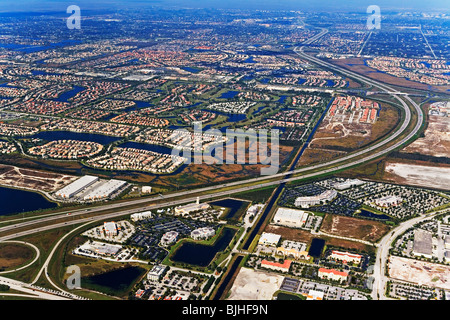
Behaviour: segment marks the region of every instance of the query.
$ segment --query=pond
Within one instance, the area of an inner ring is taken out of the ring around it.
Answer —
[[[313,257],[317,258],[321,255],[323,248],[325,244],[325,240],[316,238],[313,238],[311,244],[308,254]]]
[[[40,194],[36,192],[26,191],[12,188],[0,187],[0,203],[2,204],[0,207],[0,215],[8,215],[37,210],[54,208],[58,206],[57,203],[49,201],[45,197]]]
[[[239,218],[235,216],[238,211],[243,207],[248,205],[248,202],[234,199],[224,199],[216,201],[208,203],[211,205],[214,206],[229,208],[230,209],[226,216],[222,218],[227,219]]]
[[[236,232],[236,230],[229,228],[224,228],[221,233],[219,237],[213,245],[208,245],[200,244],[192,242],[184,242],[175,252],[172,256],[171,260],[178,263],[185,263],[196,266],[205,267],[209,265],[212,261],[218,252],[224,251],[227,247],[233,238]]]
[[[100,274],[87,277],[83,277],[81,280],[81,287],[99,291],[104,293],[116,295],[120,296],[126,294],[131,288],[134,284],[146,271],[144,268],[133,266],[135,267],[127,267],[107,272]]]

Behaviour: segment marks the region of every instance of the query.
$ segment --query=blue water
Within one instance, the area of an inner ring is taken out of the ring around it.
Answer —
[[[96,275],[88,277],[82,278],[82,285],[85,284],[103,287],[108,291],[112,290],[116,292],[122,292],[128,289],[145,271],[145,269],[138,267],[132,266],[134,267],[127,267],[120,269]]]
[[[309,255],[316,258],[321,256],[322,250],[325,244],[325,240],[316,238],[313,238],[311,244],[308,254]]]
[[[58,207],[57,203],[52,202],[48,200],[43,196],[39,193],[15,189],[10,188],[0,187],[0,215],[7,215],[14,214],[31,211],[42,209],[48,209]]]
[[[228,91],[224,93],[220,96],[220,98],[229,99],[233,98],[240,92],[238,91],[230,91],[232,90]]]
[[[376,214],[366,210],[362,209],[361,212],[360,214],[359,212],[359,216],[366,217],[368,217],[383,220],[390,220],[391,218],[390,216],[383,214]]]
[[[284,103],[287,97],[288,96],[282,95],[282,97],[281,95],[278,101],[278,102],[283,103]]]
[[[234,274],[237,269],[243,258],[243,256],[239,255],[236,259],[232,266],[230,267],[226,276],[224,280],[218,289],[213,299],[215,300],[219,300],[223,294],[226,288],[230,282]]]
[[[242,62],[247,63],[256,63],[256,61],[254,61],[254,57],[252,56],[251,56]]]
[[[225,250],[231,241],[233,237],[236,232],[236,230],[229,228],[224,228],[221,233],[219,237],[213,245],[203,245],[195,243],[190,242],[186,242],[181,245],[176,251],[171,258],[172,261],[205,267],[209,265],[212,261],[217,253]]]
[[[243,205],[247,205],[249,203],[244,201],[233,199],[224,199],[216,201],[208,203],[211,205],[228,208],[231,209],[228,213],[226,217],[223,218],[230,219],[235,218],[236,213]]]
[[[150,151],[157,152],[162,154],[166,154],[170,155],[172,153],[172,149],[168,147],[158,145],[141,143],[135,142],[126,142],[126,143],[118,145],[118,147],[125,148],[133,148]]]
[[[81,133],[66,131],[43,131],[28,137],[29,138],[37,138],[42,139],[47,141],[64,140],[70,140],[89,141],[96,142],[105,145],[121,139],[120,137],[115,137],[97,134],[85,133]]]
[[[182,69],[189,72],[193,73],[197,73],[201,71],[200,69],[197,69],[189,67],[181,67],[181,69]]]
[[[83,87],[77,86],[73,86],[73,89],[65,92],[61,94],[58,98],[54,99],[56,101],[65,102],[69,102],[69,99],[73,97],[77,94],[86,89]]]

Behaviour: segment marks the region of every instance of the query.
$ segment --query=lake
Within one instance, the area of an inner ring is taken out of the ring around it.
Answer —
[[[36,134],[26,137],[29,138],[37,138],[42,139],[47,141],[66,140],[70,140],[89,141],[96,142],[105,145],[121,139],[120,137],[116,137],[90,133],[82,133],[67,131],[43,131]]]
[[[321,255],[323,248],[325,244],[325,240],[316,238],[313,238],[311,244],[308,254],[313,257],[317,258]]]
[[[95,290],[106,293],[120,296],[127,294],[136,281],[140,279],[140,277],[147,271],[143,268],[139,267],[127,267],[100,274],[87,277],[83,277],[81,280],[81,287]]]
[[[200,244],[192,242],[184,242],[175,252],[170,259],[175,262],[180,263],[185,263],[202,267],[208,266],[212,261],[218,252],[224,251],[227,247],[233,238],[236,232],[236,230],[229,228],[224,228],[221,233],[219,237],[213,245],[208,245]]]
[[[362,209],[358,216],[372,218],[382,220],[390,220],[391,218],[390,216],[383,214],[378,214]]]
[[[248,206],[249,202],[233,199],[224,199],[222,200],[215,201],[213,202],[209,202],[210,205],[215,206],[228,208],[230,209],[226,216],[222,218],[226,219],[229,219],[238,218],[240,217],[235,217],[235,214],[244,206]]]
[[[46,209],[55,208],[58,206],[57,203],[49,201],[45,197],[40,194],[36,192],[26,191],[12,188],[0,187],[0,203],[2,204],[0,207],[0,215],[8,215],[37,210],[42,209]]]

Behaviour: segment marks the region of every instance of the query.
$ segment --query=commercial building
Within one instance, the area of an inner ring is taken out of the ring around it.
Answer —
[[[338,281],[346,281],[348,276],[348,273],[339,271],[334,269],[319,268],[318,274],[319,278],[324,279],[328,279]]]
[[[273,220],[275,224],[281,225],[289,227],[299,228],[303,226],[306,222],[309,215],[308,213],[302,210],[293,209],[285,208],[278,208]]]
[[[347,262],[359,264],[361,262],[362,256],[357,254],[353,254],[348,252],[343,252],[335,250],[333,250],[331,255],[330,256],[331,259],[333,259],[341,261],[345,263],[349,263]]]
[[[276,271],[285,272],[289,272],[290,267],[292,262],[291,260],[284,260],[284,262],[282,263],[272,262],[265,259],[264,258],[261,262],[261,267],[268,269],[270,269]]]
[[[147,194],[151,193],[152,191],[152,187],[150,186],[142,186],[142,193]]]
[[[270,246],[277,246],[281,238],[281,236],[276,234],[263,232],[259,240],[258,244],[259,244]]]
[[[394,206],[398,205],[402,203],[402,198],[397,196],[386,196],[375,200],[375,204],[380,207],[387,207]]]
[[[213,228],[209,227],[202,227],[204,228],[199,228],[194,230],[191,232],[191,236],[194,240],[198,240],[207,239],[212,237],[215,235],[215,231]]]
[[[430,232],[424,230],[418,229],[417,228],[414,232],[414,240],[413,249],[412,253],[417,256],[423,256],[427,258],[432,258],[433,254],[432,235]]]
[[[306,296],[306,300],[323,300],[324,294],[324,292],[316,290],[310,290],[309,289],[308,294],[303,294],[301,295]]]
[[[147,277],[147,279],[151,281],[159,281],[167,268],[167,266],[161,265],[156,265],[148,272]]]
[[[337,190],[345,190],[351,187],[362,185],[366,182],[358,179],[346,179],[345,181],[341,182],[337,182],[332,185],[333,188]]]
[[[99,180],[99,178],[95,176],[85,175],[68,185],[56,192],[55,195],[60,198],[69,199],[73,197],[77,194],[84,190]]]
[[[175,243],[178,238],[178,232],[174,231],[168,231],[170,232],[166,232],[162,237],[160,242],[162,246],[167,246],[171,244]]]
[[[317,205],[319,204],[328,202],[334,199],[337,195],[337,191],[335,190],[327,190],[318,195],[312,196],[307,196],[297,197],[294,204],[298,207],[307,208],[311,206]]]
[[[145,219],[153,217],[151,211],[144,211],[146,212],[141,212],[129,215],[132,221],[136,221]]]
[[[210,205],[206,203],[200,203],[199,198],[196,199],[198,200],[194,203],[189,204],[181,206],[175,208],[175,215],[187,215],[193,212],[201,210],[205,210],[211,207],[210,206]]]
[[[113,237],[118,235],[118,229],[116,224],[113,220],[112,222],[104,222],[104,230],[105,236],[109,237]]]
[[[99,186],[84,196],[84,200],[101,200],[109,198],[116,192],[120,190],[122,188],[127,184],[127,182],[122,180],[111,179],[104,183]]]

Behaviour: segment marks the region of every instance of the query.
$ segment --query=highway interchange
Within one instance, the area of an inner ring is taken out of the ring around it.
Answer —
[[[181,204],[195,201],[197,197],[203,200],[215,198],[276,185],[283,183],[322,176],[379,158],[404,145],[417,135],[424,122],[424,116],[420,106],[406,94],[398,91],[387,85],[319,59],[304,52],[305,46],[294,48],[295,53],[304,59],[356,80],[377,88],[396,99],[403,108],[403,121],[397,130],[382,140],[358,151],[328,162],[279,173],[269,176],[263,176],[242,181],[231,182],[218,186],[213,186],[165,194],[156,196],[105,204],[97,207],[69,210],[59,213],[44,214],[32,220],[16,219],[13,223],[0,228],[0,242],[52,229],[65,227],[72,225],[95,222],[127,215],[144,210],[175,206]],[[385,299],[384,288],[386,281],[385,270],[389,252],[390,243],[400,234],[415,223],[430,216],[421,216],[403,223],[389,233],[377,244],[378,250],[373,276],[374,280],[372,298],[377,299]],[[324,29],[320,34],[306,41],[305,45],[325,34],[328,30]],[[410,107],[417,116],[414,126],[410,129],[413,119]],[[40,271],[45,270],[51,257],[51,253],[45,265]],[[20,287],[20,283],[12,281],[15,288]],[[6,283],[6,278],[0,277],[0,283]],[[49,298],[47,293],[43,294],[42,298]],[[57,296],[62,299],[68,298]],[[29,287],[25,291],[29,292]]]

